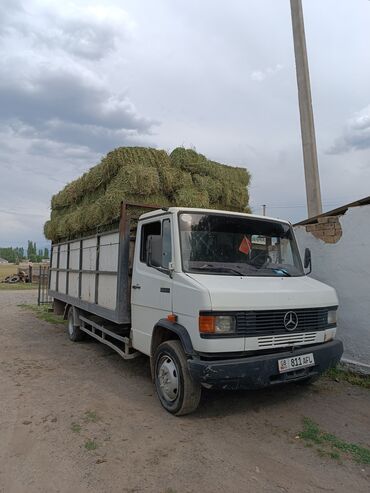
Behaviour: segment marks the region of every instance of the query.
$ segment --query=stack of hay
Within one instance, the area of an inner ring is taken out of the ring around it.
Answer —
[[[192,150],[177,147],[169,156],[165,151],[148,148],[122,147],[111,152],[97,165],[52,197],[51,206],[51,219],[45,223],[44,231],[46,238],[55,241],[62,238],[72,238],[114,222],[120,215],[120,203],[124,201],[148,205],[210,208],[244,212],[248,210],[248,187],[250,176],[246,169],[223,165],[209,160],[204,156]]]

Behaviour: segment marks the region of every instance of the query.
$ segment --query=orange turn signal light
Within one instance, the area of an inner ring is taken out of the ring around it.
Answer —
[[[172,313],[168,315],[167,318],[170,322],[177,322],[177,316],[174,314]]]
[[[202,333],[214,333],[215,331],[215,318],[214,316],[200,315],[199,318],[199,332]]]

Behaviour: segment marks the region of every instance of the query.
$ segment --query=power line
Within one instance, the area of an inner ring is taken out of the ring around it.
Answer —
[[[256,205],[251,207],[262,207],[265,205],[266,208],[287,208],[305,208],[308,206],[306,205],[287,205],[283,206],[279,205],[259,204],[261,205]],[[326,204],[322,204],[326,207],[333,207],[341,205],[340,203],[330,203]]]

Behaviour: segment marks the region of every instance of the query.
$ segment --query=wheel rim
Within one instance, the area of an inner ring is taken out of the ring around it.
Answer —
[[[68,331],[70,336],[74,335],[73,334],[74,329],[73,322],[73,318],[74,317],[70,316],[68,318]]]
[[[161,357],[158,365],[157,376],[159,385],[159,389],[162,395],[167,401],[171,402],[175,401],[178,396],[179,390],[179,385],[178,370],[173,360],[167,355]]]

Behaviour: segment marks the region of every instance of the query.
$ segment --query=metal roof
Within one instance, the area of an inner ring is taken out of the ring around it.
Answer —
[[[340,207],[313,217],[304,220],[300,222],[294,224],[294,226],[311,224],[317,222],[318,218],[329,216],[343,215],[349,208],[354,207],[366,205],[370,204],[370,195],[364,198],[347,204]]]

